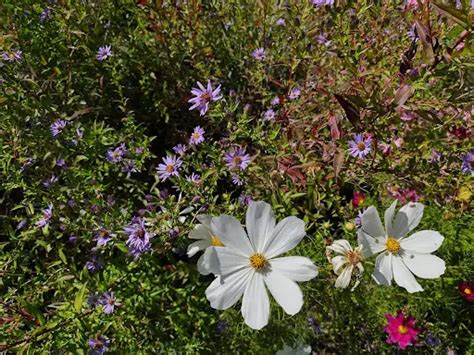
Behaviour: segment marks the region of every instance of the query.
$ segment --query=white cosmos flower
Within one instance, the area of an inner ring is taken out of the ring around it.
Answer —
[[[347,240],[335,240],[333,244],[327,247],[327,250],[341,254],[330,258],[330,262],[332,263],[334,272],[338,277],[335,283],[335,287],[340,288],[348,288],[352,274],[354,271],[359,279],[364,270],[361,262],[363,258],[362,252],[363,246],[360,245],[354,249]],[[358,280],[353,288],[353,289],[359,284]]]
[[[218,247],[223,245],[221,241],[212,230],[211,223],[212,216],[206,215],[199,215],[196,217],[201,224],[196,225],[196,226],[189,236],[190,239],[197,239],[197,241],[189,245],[187,252],[188,257],[194,256],[198,251],[205,250],[197,262],[197,268],[199,272],[203,275],[208,275],[210,272],[208,268],[209,266],[209,259],[211,256],[209,248],[211,246]]]
[[[287,314],[293,315],[299,312],[303,304],[303,295],[296,282],[307,281],[317,276],[317,267],[307,257],[293,256],[274,258],[292,249],[305,237],[304,222],[295,216],[285,218],[277,224],[271,206],[264,202],[256,202],[252,201],[249,206],[246,217],[246,226],[248,237],[244,229],[236,218],[226,215],[212,218],[211,226],[226,247],[216,248],[210,248],[213,252],[210,270],[218,276],[206,290],[206,296],[214,309],[226,309],[232,306],[243,296],[241,312],[247,325],[254,329],[261,329],[268,323],[270,308],[269,298],[266,287]]]
[[[285,344],[282,350],[278,350],[275,355],[304,355],[311,354],[312,350],[311,346],[309,345],[300,345],[295,348],[293,348]]]
[[[392,278],[399,285],[411,293],[423,290],[416,280],[413,274],[421,278],[430,279],[437,278],[445,272],[445,263],[441,258],[430,254],[440,248],[444,238],[439,232],[431,230],[418,231],[407,238],[407,234],[415,228],[421,220],[424,208],[423,204],[410,202],[401,208],[394,218],[397,200],[385,211],[385,230],[382,224],[376,208],[372,206],[367,209],[361,217],[361,227],[358,231],[358,242],[363,245],[363,252],[366,257],[377,253],[381,253],[376,259],[375,269],[372,276],[378,284],[391,285]]]

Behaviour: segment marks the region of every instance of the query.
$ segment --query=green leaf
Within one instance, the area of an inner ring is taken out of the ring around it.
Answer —
[[[67,264],[67,259],[63,251],[63,249],[59,249],[58,252],[58,254],[60,258],[63,262],[66,266]]]
[[[77,312],[80,312],[84,301],[86,286],[86,284],[83,284],[76,296],[74,303],[74,307]]]
[[[470,29],[469,21],[467,17],[464,13],[457,9],[443,4],[439,2],[433,2],[433,5],[440,14],[452,20],[466,29]]]
[[[114,244],[116,245],[115,246],[121,251],[125,253],[129,252],[128,251],[128,247],[124,244],[126,243],[119,242]]]

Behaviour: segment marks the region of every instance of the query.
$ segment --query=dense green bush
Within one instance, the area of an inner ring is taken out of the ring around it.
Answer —
[[[0,350],[34,353],[86,353],[89,339],[108,338],[112,353],[274,353],[286,345],[310,344],[315,353],[391,353],[397,348],[386,343],[384,314],[402,309],[415,317],[422,330],[418,343],[408,351],[421,353],[455,351],[462,353],[473,351],[473,307],[459,295],[458,282],[474,279],[473,162],[467,156],[473,149],[474,56],[471,3],[461,0],[457,8],[447,2],[411,5],[394,1],[337,1],[334,6],[315,6],[308,0],[292,2],[263,0],[191,1],[59,1],[7,0],[0,4],[0,54],[8,56],[0,61],[1,226],[0,247]],[[186,251],[197,214],[231,214],[243,222],[248,199],[270,202],[279,220],[292,214],[305,220],[307,236],[291,254],[309,257],[319,268],[319,276],[301,285],[306,303],[299,315],[288,317],[272,300],[270,324],[259,332],[245,326],[237,306],[225,311],[212,310],[204,292],[214,277],[198,275],[195,257],[187,258]],[[420,281],[425,292],[409,294],[402,288],[377,286],[370,278],[375,260],[367,259],[361,283],[354,291],[334,289],[335,278],[324,248],[337,238],[357,242],[355,219],[364,208],[375,204],[380,212],[394,200],[423,202],[426,206],[420,229],[438,230],[446,239],[437,253],[446,263],[446,272],[440,279]],[[124,228],[137,216],[143,217],[154,236],[151,250],[137,259],[129,255]],[[222,99],[211,103],[209,111],[202,116],[187,103],[197,82],[208,83],[221,87]],[[156,169],[177,144],[187,145],[178,175],[161,181]],[[362,160],[350,155],[349,142],[357,132],[373,139],[370,153]],[[87,305],[89,296],[112,291],[120,304],[111,314],[104,314],[103,307]],[[223,157],[240,146],[252,157],[247,170],[230,169]],[[99,248],[95,238],[102,227],[116,235]],[[188,144],[195,126],[204,128],[204,143]],[[95,56],[99,48],[110,45],[112,55],[102,61]],[[251,54],[258,48],[265,48],[266,60],[258,60]],[[49,205],[53,211],[47,222],[38,225]],[[354,193],[366,196],[362,203],[354,201]],[[19,60],[8,60],[16,51],[22,51]],[[185,178],[198,173],[200,179]]]

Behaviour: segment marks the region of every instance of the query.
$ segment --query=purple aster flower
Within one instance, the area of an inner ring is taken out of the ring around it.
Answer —
[[[97,52],[96,57],[99,61],[103,61],[112,56],[113,55],[110,44],[102,47],[101,46]]]
[[[57,182],[60,179],[57,176],[53,175],[52,176],[48,178],[43,182],[43,186],[46,188],[50,188],[53,184]]]
[[[438,150],[432,149],[431,152],[431,157],[430,162],[434,163],[435,162],[439,162],[441,160],[442,156],[442,154],[437,151]]]
[[[19,222],[16,228],[16,230],[20,230],[27,226],[28,224],[29,223],[25,220],[23,220]]]
[[[126,173],[127,173],[127,177],[130,177],[131,173],[136,172],[137,172],[134,161],[131,159],[129,159],[123,162],[122,171]]]
[[[107,339],[101,336],[100,336],[96,339],[91,339],[87,342],[91,350],[91,355],[101,355],[105,353],[108,349],[110,345],[110,340]]]
[[[99,230],[95,231],[93,240],[97,242],[97,247],[103,246],[104,245],[113,238],[116,237],[116,234],[110,233],[110,231],[108,229],[104,228],[100,228]]]
[[[118,303],[115,297],[113,292],[109,293],[105,293],[99,300],[99,304],[103,305],[103,310],[105,314],[112,314],[114,311],[115,306],[120,306],[120,303]]]
[[[172,148],[175,153],[182,156],[187,151],[187,147],[185,145],[181,144],[178,144]]]
[[[67,121],[60,119],[58,119],[52,123],[50,127],[51,133],[53,137],[55,137],[60,134],[67,125],[68,123]]]
[[[471,173],[472,176],[474,176],[474,152],[470,151],[472,152],[465,153],[467,154],[462,158],[462,165],[461,169],[463,172],[464,173]]]
[[[127,153],[126,147],[124,143],[121,144],[121,145],[112,150],[113,149],[108,150],[106,154],[106,158],[108,162],[116,163],[122,160],[123,156]]]
[[[320,326],[314,317],[310,317],[306,320],[308,321],[308,325],[317,333],[320,333],[321,331],[321,330]]]
[[[329,6],[333,6],[334,4],[334,0],[312,0],[313,5],[318,6],[316,7]]]
[[[278,95],[274,97],[271,102],[270,101],[271,106],[276,106],[280,104],[280,99]]]
[[[6,61],[10,62],[14,62],[22,60],[22,51],[18,50],[13,50],[15,51],[7,52],[3,53],[2,58]]]
[[[364,139],[363,134],[358,134],[354,136],[353,140],[349,141],[349,145],[350,147],[349,151],[353,157],[357,157],[362,159],[364,158],[370,153],[371,149],[372,138],[370,137]]]
[[[92,308],[96,306],[99,302],[100,297],[101,299],[101,295],[99,292],[95,291],[95,292],[89,295],[86,302]]]
[[[301,89],[298,86],[291,89],[288,96],[290,100],[293,100],[299,97],[301,93]]]
[[[182,160],[179,158],[174,157],[176,156],[168,156],[163,158],[163,163],[165,164],[159,164],[158,168],[157,169],[158,174],[161,181],[165,181],[172,176],[179,176],[179,168],[180,168],[182,164]]]
[[[319,43],[327,47],[330,45],[331,45],[332,41],[331,40],[327,40],[326,36],[327,34],[326,33],[319,35],[317,38],[318,43]]]
[[[241,205],[247,206],[252,202],[252,198],[251,195],[243,194],[243,193],[239,196],[238,201]]]
[[[208,111],[209,107],[209,103],[212,101],[217,101],[222,99],[221,89],[221,85],[214,89],[212,85],[210,80],[208,80],[207,89],[199,82],[197,82],[198,88],[192,88],[191,93],[195,96],[187,101],[193,105],[188,110],[198,109],[200,112],[201,117]]]
[[[51,219],[53,214],[52,209],[53,211],[53,205],[51,204],[49,204],[47,209],[43,210],[42,212],[43,216],[42,219],[35,223],[36,226],[41,228],[48,224],[49,224],[50,220]]]
[[[264,112],[264,120],[267,121],[273,121],[275,118],[275,111],[273,109],[269,109]]]
[[[236,169],[245,170],[249,164],[251,160],[249,154],[247,154],[245,148],[240,147],[236,147],[227,152],[224,157],[224,161],[227,166],[230,170]]]
[[[41,12],[40,17],[40,22],[43,22],[51,16],[51,10],[50,8],[46,8]]]
[[[366,209],[365,207],[363,210],[359,211],[358,215],[355,219],[354,221],[356,226],[359,227],[361,226],[362,216],[365,213]]]
[[[253,58],[260,61],[265,61],[266,59],[266,52],[264,48],[256,48],[252,53]]]
[[[219,320],[216,325],[217,330],[220,334],[224,334],[228,329],[228,323],[224,320]]]
[[[436,347],[440,345],[441,344],[441,340],[437,337],[432,334],[433,333],[428,333],[425,339],[426,344],[431,347]]]
[[[233,176],[232,174],[232,183],[237,186],[242,186],[244,182],[243,181],[239,176],[234,174]]]
[[[179,236],[179,228],[177,227],[174,228],[169,231],[169,234],[170,238],[175,238]]]
[[[128,237],[126,243],[129,249],[129,253],[136,258],[140,256],[151,248],[150,239],[155,235],[152,233],[147,231],[144,220],[141,218],[134,218],[130,224],[125,227],[124,232]]]
[[[103,266],[102,260],[98,258],[98,257],[95,251],[95,248],[93,248],[90,260],[87,261],[85,265],[88,270],[94,273],[101,270]]]
[[[143,153],[144,152],[144,148],[142,147],[138,147],[135,149],[135,153],[139,155]]]
[[[281,26],[285,26],[286,22],[285,19],[281,18],[280,18],[276,20],[276,25]]]
[[[190,182],[196,183],[200,183],[201,182],[201,178],[200,175],[193,172],[191,175],[186,176],[186,180]]]
[[[196,126],[194,129],[193,133],[191,135],[190,140],[190,144],[193,145],[197,145],[201,143],[205,140],[204,135],[205,132],[203,128],[199,126]]]
[[[56,162],[56,166],[63,168],[66,167],[66,164],[64,159],[58,159]]]

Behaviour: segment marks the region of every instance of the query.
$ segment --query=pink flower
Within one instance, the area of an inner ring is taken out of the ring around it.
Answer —
[[[354,191],[352,200],[352,204],[354,208],[357,208],[365,202],[365,199],[366,197],[364,193],[359,191]]]
[[[415,317],[407,317],[399,310],[396,317],[390,314],[386,314],[385,316],[388,322],[388,324],[384,328],[385,332],[389,335],[386,341],[389,344],[397,344],[400,349],[404,350],[409,346],[414,344],[417,340],[418,335],[422,329],[415,327]]]

